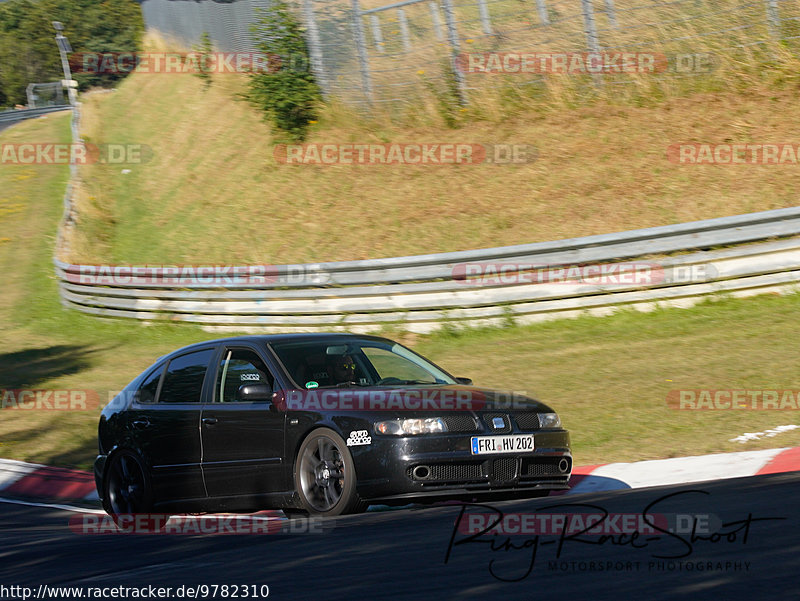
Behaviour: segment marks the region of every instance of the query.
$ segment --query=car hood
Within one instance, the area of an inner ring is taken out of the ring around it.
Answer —
[[[284,391],[275,402],[281,409],[300,411],[325,411],[338,412],[355,411],[406,412],[437,412],[458,411],[522,413],[527,412],[554,412],[549,406],[524,394],[462,385],[447,385],[441,386],[361,387],[337,388],[324,388]]]

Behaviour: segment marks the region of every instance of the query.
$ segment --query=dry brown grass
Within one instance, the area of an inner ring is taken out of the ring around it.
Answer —
[[[114,94],[90,96],[84,108],[84,133],[92,142],[135,141],[151,146],[155,159],[122,176],[120,170],[102,165],[81,169],[86,185],[82,203],[93,202],[97,216],[85,211],[73,260],[278,263],[370,258],[505,245],[609,232],[796,205],[797,166],[678,166],[666,160],[666,147],[675,142],[796,142],[799,138],[800,111],[793,90],[708,93],[666,100],[653,106],[599,103],[579,107],[520,112],[502,120],[492,115],[466,122],[456,130],[431,125],[412,127],[395,123],[386,115],[367,120],[341,107],[332,107],[310,133],[309,142],[376,143],[391,142],[526,143],[539,148],[539,160],[527,165],[429,166],[286,166],[274,161],[271,131],[248,105],[233,98],[245,82],[235,77],[217,77],[207,92],[195,76],[133,75]]]

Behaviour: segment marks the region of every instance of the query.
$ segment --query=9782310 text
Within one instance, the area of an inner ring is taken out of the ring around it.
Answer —
[[[108,586],[104,587],[82,586],[55,586],[40,584],[37,588],[18,585],[0,585],[0,597],[7,599],[20,599],[24,601],[31,599],[199,599],[262,599],[269,597],[270,589],[267,584],[217,584],[183,585],[176,587],[163,587],[150,585],[142,586]]]

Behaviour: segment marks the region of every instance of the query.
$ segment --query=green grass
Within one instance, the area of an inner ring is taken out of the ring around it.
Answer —
[[[85,389],[97,391],[101,398],[108,398],[109,391],[117,391],[157,357],[179,346],[210,337],[198,329],[160,324],[151,327],[135,322],[99,320],[64,308],[60,305],[52,261],[56,229],[61,213],[61,203],[68,175],[67,166],[19,166],[3,165],[0,171],[0,207],[11,208],[0,215],[4,236],[0,248],[0,267],[5,281],[0,299],[0,389],[28,388],[41,389]],[[0,419],[0,456],[84,468],[91,465],[96,444],[97,412],[33,411],[3,410]],[[0,134],[3,143],[69,141],[69,117],[64,114],[22,123]]]
[[[711,300],[689,309],[662,309],[648,314],[628,310],[609,317],[561,320],[529,327],[478,331],[420,340],[416,349],[452,370],[487,386],[518,389],[554,405],[571,431],[578,464],[588,464],[800,445],[800,434],[795,432],[746,444],[728,442],[737,435],[787,424],[798,424],[798,411],[745,411],[723,412],[674,410],[666,405],[669,390],[696,389],[799,389],[800,381],[796,368],[800,352],[795,342],[800,295]]]
[[[445,332],[429,336],[398,334],[400,338],[456,375],[472,377],[478,385],[523,391],[556,407],[572,434],[577,465],[796,445],[800,445],[800,433],[792,432],[746,444],[728,442],[737,435],[797,422],[796,412],[739,411],[726,413],[677,411],[667,407],[666,396],[671,389],[800,388],[798,334],[799,295],[757,297],[745,300],[718,299],[689,309],[664,309],[649,313],[624,312],[608,317],[557,321],[526,327]],[[109,391],[117,391],[157,357],[183,344],[214,337],[198,328],[176,324],[102,320],[62,308],[50,261],[67,172],[65,167],[4,167],[0,171],[0,224],[6,233],[0,246],[0,269],[7,278],[0,304],[0,388],[92,389],[105,398]],[[0,416],[0,456],[87,469],[94,457],[97,412],[25,412],[4,410]],[[24,123],[0,134],[2,142],[68,140],[68,116],[57,116]]]

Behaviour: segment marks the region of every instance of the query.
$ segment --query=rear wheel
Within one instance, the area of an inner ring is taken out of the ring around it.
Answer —
[[[153,497],[150,479],[142,460],[135,454],[129,451],[121,451],[112,457],[104,482],[104,508],[118,524],[120,516],[143,514],[149,514],[152,510]]]
[[[304,441],[299,450],[295,465],[295,486],[304,509],[313,515],[332,516],[363,511],[365,505],[358,496],[356,489],[356,476],[352,457],[343,439],[335,432],[326,428],[320,428],[312,432]]]

